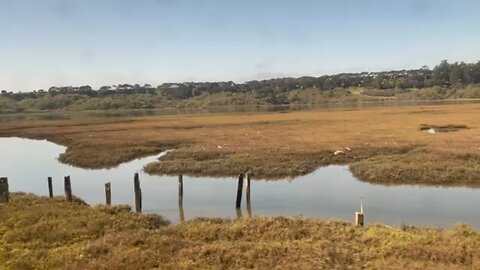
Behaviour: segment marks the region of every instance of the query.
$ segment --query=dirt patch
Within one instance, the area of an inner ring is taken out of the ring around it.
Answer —
[[[459,124],[458,124],[438,125],[421,124],[419,129],[424,132],[433,134],[438,133],[456,132],[464,129],[468,129],[467,125]]]

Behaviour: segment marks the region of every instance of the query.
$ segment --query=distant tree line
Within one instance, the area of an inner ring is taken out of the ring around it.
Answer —
[[[253,93],[256,98],[262,98],[273,102],[277,95],[283,93],[299,89],[316,89],[321,90],[344,89],[352,87],[362,87],[368,89],[376,89],[380,90],[422,88],[437,86],[448,88],[457,85],[480,84],[480,62],[472,63],[457,62],[452,64],[444,60],[432,69],[426,66],[419,69],[394,71],[376,72],[344,73],[333,75],[326,75],[318,77],[306,76],[298,78],[279,78],[260,81],[256,80],[243,83],[225,82],[199,82],[165,83],[155,88],[148,84],[143,85],[135,84],[123,84],[108,86],[103,86],[98,89],[93,89],[88,85],[77,87],[59,87],[53,86],[46,90],[41,89],[30,92],[13,92],[1,91],[1,96],[5,96],[17,101],[47,96],[53,97],[59,95],[78,94],[93,97],[103,97],[108,96],[142,94],[163,96],[169,99],[186,99],[204,94],[213,94],[222,92],[241,93]]]

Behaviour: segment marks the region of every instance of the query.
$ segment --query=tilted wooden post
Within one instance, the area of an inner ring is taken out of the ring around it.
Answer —
[[[236,202],[236,208],[240,208],[241,207],[242,193],[243,185],[244,175],[243,173],[239,175],[237,191]]]
[[[68,202],[72,202],[72,190],[71,185],[70,176],[65,176],[64,179],[64,186],[66,199]]]
[[[0,203],[8,203],[9,201],[9,191],[8,178],[4,177],[0,178]]]
[[[106,203],[107,205],[111,205],[111,183],[109,182],[107,183],[105,183],[105,189]]]
[[[246,197],[247,213],[249,218],[253,217],[252,216],[251,199],[251,193],[250,189],[251,185],[251,178],[250,174],[247,174],[246,177],[246,187],[245,185],[246,193]]]
[[[52,177],[48,177],[48,181],[49,197],[52,198],[53,198],[53,190]]]
[[[142,195],[140,185],[139,174],[137,173],[135,173],[134,178],[134,183],[135,201],[135,206],[137,214],[142,212]]]

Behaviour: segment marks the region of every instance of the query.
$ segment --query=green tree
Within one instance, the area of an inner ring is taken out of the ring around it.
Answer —
[[[434,68],[433,74],[432,76],[432,80],[435,85],[448,85],[450,82],[450,65],[447,60],[442,60],[440,64]]]

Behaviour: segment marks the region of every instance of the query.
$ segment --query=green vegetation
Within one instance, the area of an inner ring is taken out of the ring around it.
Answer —
[[[177,225],[170,225],[159,216],[132,214],[127,206],[96,206],[92,208],[77,200],[73,203],[68,203],[58,196],[52,199],[27,194],[13,193],[9,204],[0,204],[0,269],[196,269],[395,269],[478,269],[480,265],[480,234],[467,225],[458,225],[452,230],[404,226],[393,228],[380,225],[369,225],[360,228],[345,222],[312,219],[279,217],[270,218],[264,217],[234,221],[216,219],[200,219]]]
[[[24,93],[15,93],[2,90],[0,96],[0,113],[28,112],[50,110],[69,110],[74,111],[93,110],[172,108],[201,108],[215,106],[318,104],[323,103],[344,103],[362,101],[405,100],[436,100],[441,99],[480,98],[480,63],[451,63],[443,61],[432,70],[427,67],[414,70],[375,72],[347,73],[317,77],[282,78],[241,83],[227,82],[199,82],[165,83],[154,88],[150,85],[137,85],[123,84],[99,87],[96,91],[89,86],[71,87],[51,87],[46,91],[42,89]]]

